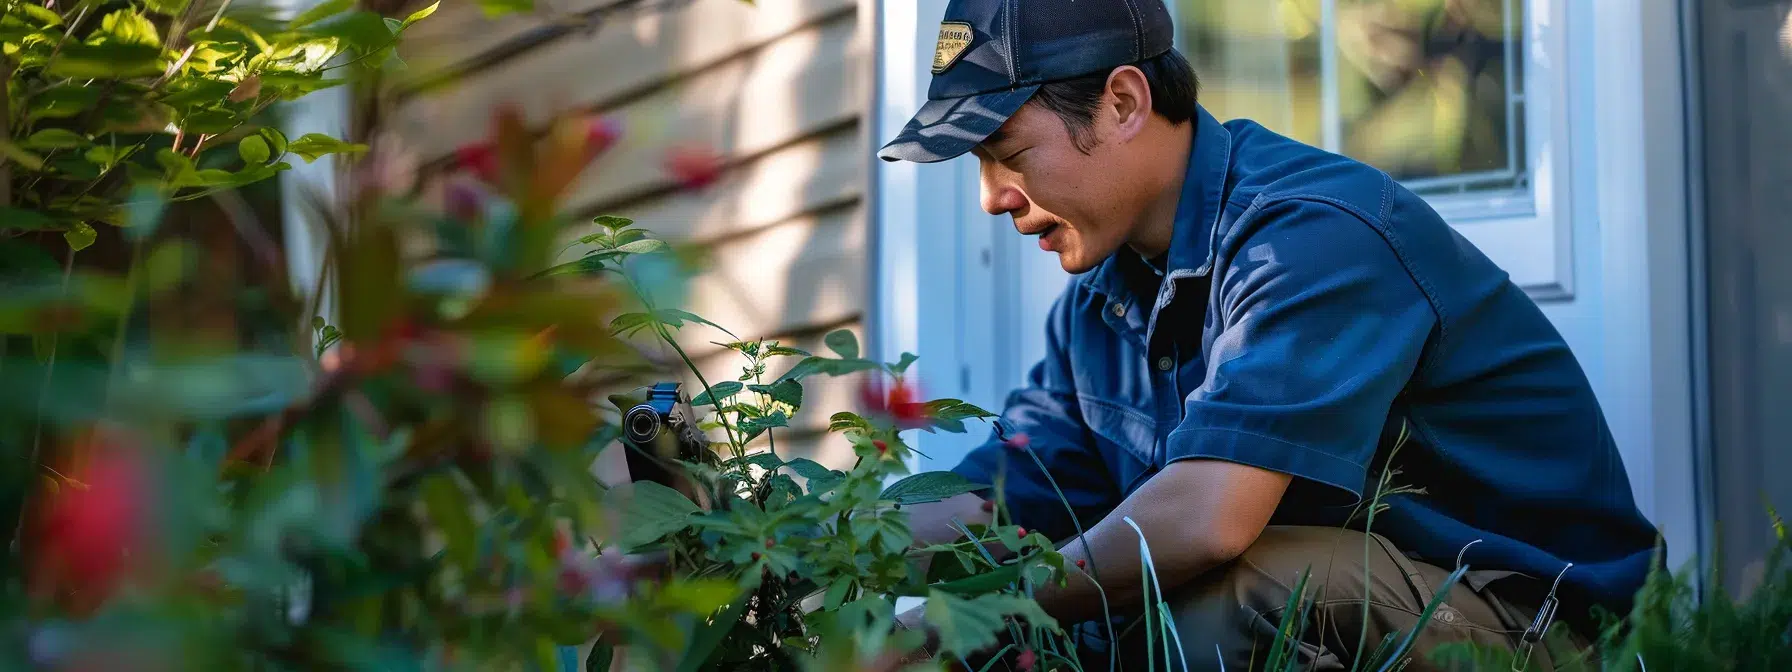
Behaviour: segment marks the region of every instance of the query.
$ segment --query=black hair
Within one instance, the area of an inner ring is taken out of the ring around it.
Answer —
[[[1076,147],[1086,154],[1093,145],[1089,135],[1110,75],[1109,71],[1043,84],[1030,102],[1056,114],[1066,126]],[[1131,65],[1141,70],[1148,83],[1153,103],[1153,112],[1174,124],[1180,124],[1194,118],[1197,103],[1198,79],[1191,64],[1175,48],[1160,55]]]

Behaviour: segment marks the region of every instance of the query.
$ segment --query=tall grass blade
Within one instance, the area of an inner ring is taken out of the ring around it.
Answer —
[[[1100,596],[1103,613],[1103,622],[1107,631],[1109,647],[1109,670],[1118,670],[1117,653],[1119,642],[1114,627],[1114,621],[1105,591],[1101,586],[1097,566],[1087,540],[1085,531],[1075,510],[1070,504],[1049,470],[1030,445],[1022,448],[1043,474],[1069,517],[1077,533],[1077,540],[1081,542],[1087,561],[1087,571]],[[1000,439],[1008,441],[999,419],[992,423]]]
[[[1296,643],[1303,634],[1305,620],[1311,603],[1304,598],[1311,575],[1311,569],[1307,568],[1299,577],[1282,611],[1284,620],[1277,629],[1277,635],[1266,658],[1265,670],[1278,671],[1294,669],[1299,657],[1293,655],[1298,648]]]
[[[1389,658],[1378,668],[1378,672],[1391,672],[1397,667],[1399,662],[1412,648],[1420,631],[1430,622],[1436,611],[1443,603],[1454,586],[1465,575],[1469,568],[1465,565],[1457,568],[1449,576],[1421,613],[1418,620],[1396,648],[1391,653]]]
[[[1156,573],[1149,546],[1141,529],[1131,517],[1123,517],[1123,521],[1133,528],[1139,536],[1139,545],[1142,567],[1142,576],[1145,580],[1143,595],[1146,601],[1148,649],[1152,654],[1153,667],[1155,663],[1156,648],[1151,642],[1155,633],[1152,624],[1154,615],[1159,617],[1156,626],[1164,629],[1166,668],[1171,660],[1181,661],[1183,670],[1187,672],[1187,660],[1181,646],[1180,638],[1174,632],[1174,622],[1171,618],[1161,590],[1161,584]],[[1175,645],[1174,658],[1169,647],[1172,641]]]

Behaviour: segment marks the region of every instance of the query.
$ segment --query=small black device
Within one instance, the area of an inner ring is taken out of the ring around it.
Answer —
[[[651,481],[675,488],[679,487],[683,470],[676,464],[678,460],[700,462],[708,453],[708,440],[699,426],[698,417],[678,382],[659,382],[647,388],[646,400],[625,410],[622,421],[630,478],[634,481]]]

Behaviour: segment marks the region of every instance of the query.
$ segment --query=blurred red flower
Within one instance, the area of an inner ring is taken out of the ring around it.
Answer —
[[[724,165],[724,158],[712,148],[688,144],[675,146],[667,151],[664,161],[664,169],[685,189],[698,190],[708,187],[718,181],[723,171]]]
[[[456,161],[459,167],[472,173],[480,180],[489,184],[497,182],[499,170],[499,157],[495,145],[490,142],[479,142],[461,146],[455,150]]]
[[[77,441],[69,452],[76,463],[37,506],[34,537],[31,542],[33,590],[72,598],[70,606],[79,612],[93,609],[110,596],[134,571],[149,565],[146,544],[158,536],[154,528],[154,469],[132,438],[116,430],[94,430]]]
[[[928,420],[924,403],[917,400],[919,396],[911,385],[900,379],[892,385],[887,385],[880,379],[868,379],[860,388],[861,402],[869,414],[890,419],[900,430],[913,429],[928,426]]]
[[[1027,650],[1018,655],[1016,662],[1018,669],[1024,672],[1035,668],[1037,661],[1037,654],[1031,650]]]

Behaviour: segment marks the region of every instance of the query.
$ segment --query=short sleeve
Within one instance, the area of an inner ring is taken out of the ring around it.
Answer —
[[[1413,375],[1437,319],[1431,303],[1386,241],[1373,226],[1340,207],[1312,201],[1290,201],[1264,208],[1240,226],[1236,244],[1224,245],[1218,271],[1219,330],[1209,348],[1205,382],[1186,397],[1184,419],[1166,440],[1167,459],[1222,459],[1280,472],[1340,489],[1353,501],[1359,500],[1393,402]]]
[[[1116,505],[1120,497],[1082,417],[1069,362],[1072,288],[1055,302],[1047,319],[1046,355],[1030,369],[1026,385],[1009,394],[998,420],[1002,428],[969,453],[953,471],[974,482],[1001,486],[1001,493],[1017,524],[1045,533],[1048,538],[1061,540],[1076,534],[1078,520],[1086,530]],[[1025,434],[1027,450],[1010,447],[1004,438]],[[978,493],[985,498],[995,498],[993,490]],[[1076,512],[1077,521],[1071,520],[1071,510]]]

